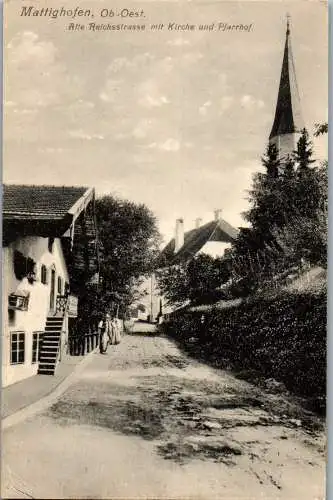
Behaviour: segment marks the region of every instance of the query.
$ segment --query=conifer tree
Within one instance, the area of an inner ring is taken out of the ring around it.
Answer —
[[[269,237],[270,231],[270,227],[275,224],[279,225],[283,224],[283,213],[281,203],[281,197],[280,193],[281,187],[281,181],[279,173],[280,169],[280,162],[277,149],[275,145],[269,144],[266,149],[265,155],[262,158],[262,163],[265,168],[265,172],[256,174],[253,179],[253,185],[252,189],[249,193],[249,199],[251,207],[244,215],[245,219],[251,223],[252,228],[257,234],[263,242]]]
[[[279,160],[278,150],[275,144],[268,144],[265,155],[262,158],[262,163],[266,169],[266,173],[268,177],[273,178],[277,178],[279,174],[280,161]]]
[[[312,159],[313,149],[307,130],[303,129],[302,134],[297,144],[297,148],[294,153],[294,157],[296,166],[297,180],[295,195],[295,203],[297,212],[302,216],[308,217],[312,217],[313,213],[318,205],[320,197],[320,191],[318,183],[318,178],[316,170],[310,167],[316,161]]]
[[[312,143],[309,139],[309,135],[305,127],[302,131],[302,134],[297,144],[297,147],[294,153],[294,157],[297,165],[297,169],[299,176],[300,176],[309,169],[310,165],[316,161],[312,159],[313,152],[313,148]]]

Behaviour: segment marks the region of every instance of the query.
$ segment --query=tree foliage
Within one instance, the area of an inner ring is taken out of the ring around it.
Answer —
[[[313,159],[313,147],[306,130],[304,129],[298,142],[296,150],[284,162],[279,161],[276,146],[269,144],[262,159],[264,171],[254,175],[252,187],[249,193],[250,209],[243,215],[250,224],[250,228],[241,231],[232,249],[233,261],[233,275],[250,283],[257,283],[305,260],[311,264],[326,265],[328,185],[327,180],[327,161],[318,166]],[[323,134],[324,125],[320,130]]]
[[[329,123],[325,122],[320,124],[319,123],[315,124],[315,130],[314,134],[316,138],[317,137],[321,135],[327,134],[328,132],[328,124]]]
[[[220,287],[230,278],[230,261],[226,258],[214,258],[206,254],[199,254],[189,261],[175,266],[167,267],[158,271],[157,276],[159,287],[162,293],[169,303],[177,306],[181,306],[188,302],[194,304],[211,302],[217,299],[221,296]]]
[[[105,196],[96,200],[96,216],[100,242],[102,247],[101,264],[100,268],[101,282],[99,298],[99,306],[112,303],[120,304],[123,311],[137,298],[139,282],[141,278],[150,274],[154,269],[154,263],[158,254],[160,237],[157,227],[156,219],[150,210],[143,204],[138,204],[112,196]]]

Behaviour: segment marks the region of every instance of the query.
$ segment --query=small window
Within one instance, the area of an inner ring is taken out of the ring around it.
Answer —
[[[48,249],[50,253],[53,253],[54,238],[50,237],[48,240]]]
[[[61,277],[58,277],[58,281],[57,284],[58,282],[57,288],[58,294],[61,295],[62,293],[62,281]]]
[[[10,353],[11,364],[23,364],[25,360],[25,332],[12,332],[11,334]]]
[[[35,332],[33,333],[32,342],[32,364],[33,364],[40,360],[41,347],[42,345],[44,332]]]
[[[45,265],[42,265],[41,268],[41,283],[46,284],[47,284],[47,269]]]

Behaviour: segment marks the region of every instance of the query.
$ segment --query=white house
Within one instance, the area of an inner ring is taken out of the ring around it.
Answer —
[[[63,354],[67,349],[69,329],[69,322],[75,323],[77,316],[77,304],[80,290],[98,269],[98,257],[96,249],[96,230],[93,213],[94,207],[94,192],[93,188],[42,186],[5,185],[3,192],[3,291],[2,314],[3,321],[2,336],[2,375],[3,387],[38,373],[53,374]]]

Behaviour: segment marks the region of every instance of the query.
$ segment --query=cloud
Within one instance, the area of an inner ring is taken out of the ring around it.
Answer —
[[[209,108],[211,107],[212,103],[211,101],[208,101],[203,104],[203,105],[199,107],[199,113],[203,116],[207,115],[208,109]]]
[[[180,148],[180,143],[178,140],[171,138],[170,138],[160,145],[160,149],[167,151],[177,152]]]
[[[59,154],[64,152],[64,149],[59,147],[60,148],[54,147],[47,147],[43,148],[38,148],[38,152],[52,154]]]
[[[77,130],[73,130],[69,131],[69,136],[76,139],[89,140],[87,141],[94,140],[102,140],[104,139],[104,135],[98,134],[89,134],[85,132],[81,129]]]
[[[158,149],[164,151],[171,152],[175,152],[179,151],[181,147],[181,142],[174,138],[169,138],[164,141],[160,142],[153,142],[147,145],[141,146],[142,148],[147,149]],[[187,143],[187,147],[191,147],[190,143]]]
[[[112,103],[116,102],[119,96],[120,91],[123,80],[108,79],[99,95],[100,99],[105,102]]]
[[[160,107],[165,104],[166,104],[170,103],[167,97],[163,95],[156,96],[148,94],[146,94],[139,99],[139,104],[145,107],[151,108],[152,107]]]
[[[8,78],[12,84],[6,88],[6,100],[17,102],[18,105],[27,108],[45,107],[52,105],[63,104],[78,98],[81,88],[81,82],[76,75],[69,75],[63,62],[58,55],[58,50],[52,41],[42,39],[35,33],[31,31],[19,32],[7,45],[7,72]]]
[[[234,97],[232,96],[225,96],[221,98],[219,105],[221,111],[223,112],[230,108],[234,101]]]
[[[110,64],[107,69],[107,74],[118,73],[125,70],[131,70],[129,71],[137,70],[140,66],[144,66],[153,60],[154,56],[148,52],[136,55],[132,58],[122,57],[115,58]]]
[[[255,108],[259,108],[259,109],[263,108],[265,104],[263,103],[265,102],[260,99],[257,99],[250,95],[243,95],[240,100],[240,105],[246,109],[251,110]]]
[[[14,107],[18,104],[16,102],[8,100],[8,101],[5,100],[4,102],[4,106],[7,107]]]
[[[40,69],[42,72],[50,65],[54,63],[57,51],[56,48],[52,42],[41,41],[36,33],[28,31],[19,34],[10,41],[7,46],[9,53],[9,59],[12,64],[19,66],[25,64],[32,64],[35,66],[40,65]]]
[[[33,115],[37,113],[37,109],[25,108],[15,108],[17,109],[13,109],[13,113],[20,115]]]
[[[141,84],[138,88],[139,97],[138,102],[141,106],[149,108],[158,107],[168,104],[170,102],[167,96],[159,90],[159,87],[155,80],[151,79],[143,82]]]
[[[141,139],[145,138],[152,127],[152,120],[148,119],[143,119],[136,125],[132,132],[132,134],[135,138],[140,139]]]
[[[182,47],[186,45],[190,45],[190,44],[189,40],[182,38],[175,38],[177,39],[170,40],[166,43],[171,46]]]
[[[201,60],[204,57],[202,53],[200,52],[189,52],[181,55],[181,59],[182,63],[190,64],[194,64]]]
[[[91,109],[95,108],[95,104],[94,102],[81,99],[78,100],[70,104],[69,106],[71,109],[80,110],[84,110]]]

